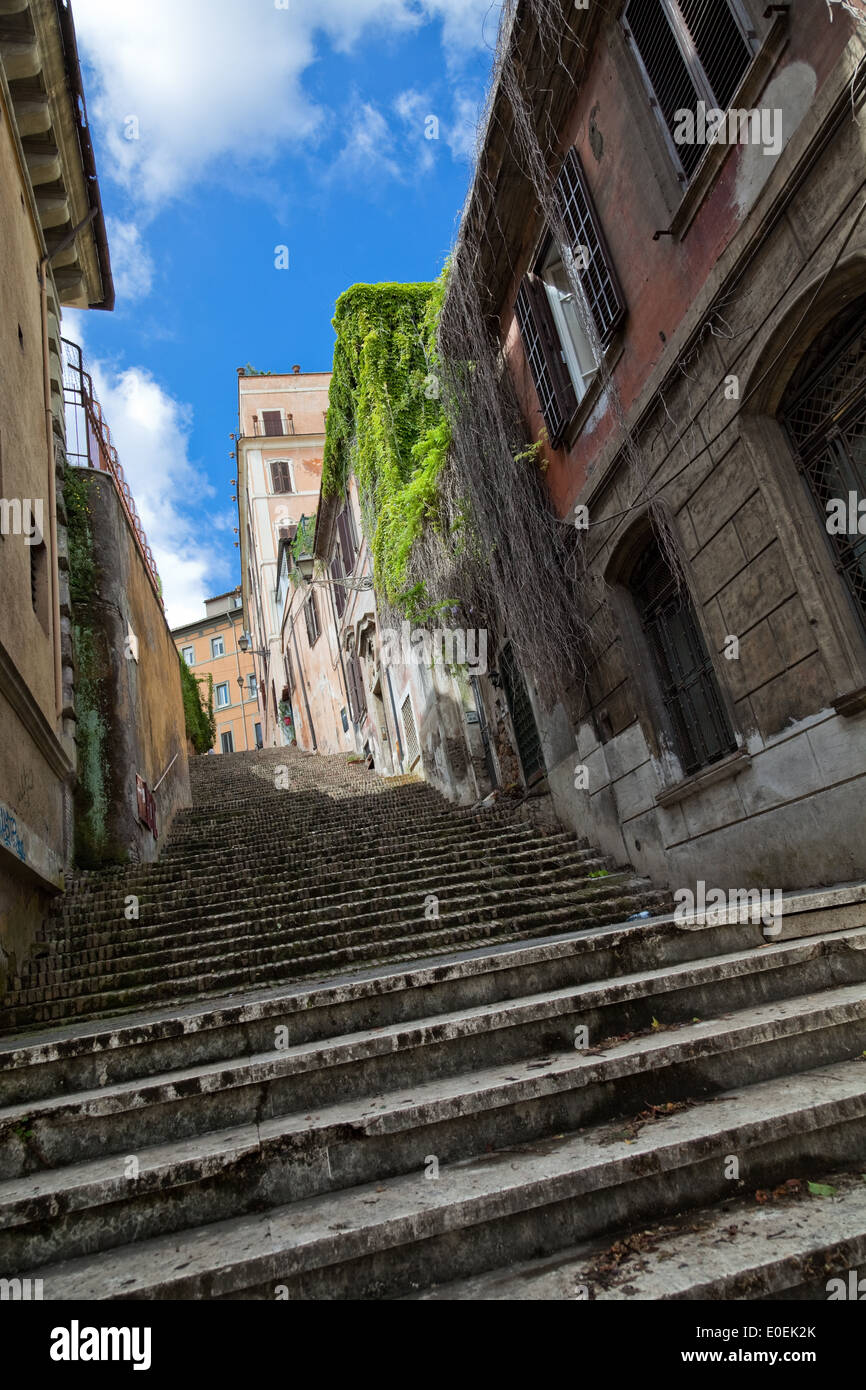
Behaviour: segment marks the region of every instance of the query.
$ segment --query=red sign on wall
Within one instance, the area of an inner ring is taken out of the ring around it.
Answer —
[[[155,800],[146,783],[140,776],[136,775],[136,785],[138,816],[139,820],[150,829],[155,839],[158,838],[156,805]]]

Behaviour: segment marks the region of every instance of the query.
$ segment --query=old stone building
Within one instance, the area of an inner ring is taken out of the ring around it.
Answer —
[[[614,7],[555,5],[561,24],[540,27],[534,3],[515,8],[455,258],[457,273],[470,273],[505,356],[556,514],[575,533],[586,557],[585,619],[594,636],[585,679],[546,702],[525,670],[534,716],[523,723],[523,753],[532,762],[536,740],[558,815],[606,852],[666,884],[709,882],[795,887],[864,877],[863,807],[866,767],[866,525],[862,522],[866,415],[866,215],[863,33],[846,11],[816,1],[768,7],[758,0],[718,0],[711,13],[684,0],[630,0]]]
[[[0,7],[0,436],[2,629],[0,633],[0,994],[10,969],[25,957],[46,905],[61,885],[72,850],[72,791],[75,763],[70,615],[62,486],[66,460],[60,320],[63,307],[112,309],[114,290],[71,14],[59,0],[23,0]]]

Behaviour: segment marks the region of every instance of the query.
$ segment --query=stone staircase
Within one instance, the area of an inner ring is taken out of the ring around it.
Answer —
[[[196,807],[179,820],[158,866],[83,879],[49,928],[50,950],[8,1003],[0,1049],[0,1277],[42,1278],[46,1299],[239,1299],[627,1297],[823,1297],[826,1278],[866,1264],[866,1208],[859,1171],[866,1154],[866,925],[766,944],[759,923],[682,926],[669,918],[627,921],[641,904],[666,905],[628,874],[615,874],[567,835],[546,833],[503,812],[458,813],[423,785],[382,783],[355,766],[280,753],[201,760],[194,770]],[[127,923],[122,905],[137,895],[141,919]],[[276,764],[288,764],[289,791],[275,785]],[[439,918],[424,916],[430,894],[438,898]],[[768,1225],[753,1192],[766,1188]]]

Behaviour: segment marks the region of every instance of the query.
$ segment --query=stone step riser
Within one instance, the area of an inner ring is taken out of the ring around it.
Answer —
[[[376,846],[377,858],[412,863],[427,856],[443,855],[452,850],[473,854],[514,846],[532,850],[556,850],[564,846],[585,849],[573,836],[563,833],[543,835],[513,824],[481,829],[449,825],[435,835],[420,830],[419,834],[407,835],[403,816],[399,836],[365,836],[364,843]],[[126,886],[145,888],[148,884],[199,879],[214,869],[234,871],[248,867],[244,857],[238,855],[227,865],[225,858],[225,843],[237,844],[224,835],[220,846],[196,856],[173,856],[167,852],[146,872],[132,868],[125,872],[112,871],[97,875],[77,885],[76,896],[115,893]],[[265,827],[250,849],[257,866],[272,864],[299,872],[298,865],[334,871],[335,860],[329,839],[307,843],[287,831],[284,841],[274,837],[272,825],[270,840]],[[339,862],[350,864],[362,861],[356,829]]]
[[[188,960],[192,952],[202,961],[213,958],[222,942],[243,950],[298,941],[311,941],[334,934],[400,923],[407,925],[427,923],[424,888],[405,901],[395,900],[388,910],[360,911],[326,917],[316,912],[299,916],[291,912],[273,924],[270,904],[255,904],[259,922],[251,933],[249,909],[236,915],[219,914],[199,928],[176,933],[153,932],[164,923],[150,923],[144,916],[134,928],[107,939],[103,933],[86,936],[75,951],[57,950],[35,962],[14,988],[20,990],[129,969],[135,970]],[[557,876],[536,879],[533,895],[536,910],[549,898],[559,907],[588,907],[631,892],[634,880],[612,874],[604,880],[587,881],[563,875],[570,891],[562,891],[562,880]],[[501,887],[456,898],[454,893],[439,895],[439,919],[444,924],[489,916],[491,909],[499,917],[509,916],[511,908],[522,908],[527,884],[509,882]],[[640,900],[657,901],[662,911],[670,905],[666,895],[647,893]]]
[[[236,955],[197,961],[202,974],[191,979],[188,964],[129,972],[118,977],[96,970],[81,979],[23,990],[11,996],[8,1010],[0,1016],[0,1026],[20,1026],[19,1010],[43,1003],[92,999],[97,984],[101,994],[114,993],[122,1006],[136,1007],[161,994],[163,998],[178,997],[171,992],[187,984],[194,993],[202,988],[217,989],[222,978],[226,988],[282,980],[307,978],[323,970],[373,960],[420,958],[436,949],[456,949],[471,940],[529,938],[561,930],[621,921],[646,902],[646,894],[628,896],[621,893],[597,896],[591,903],[583,899],[571,905],[559,899],[555,908],[533,914],[521,913],[520,903],[483,905],[468,913],[454,914],[435,931],[419,930],[420,923],[393,922],[378,926],[346,929],[344,925],[310,941],[302,934],[288,945],[289,931],[276,936],[274,945]]]
[[[286,1115],[302,1113],[391,1091],[413,1099],[411,1087],[485,1068],[521,1073],[511,1081],[529,1080],[516,1106],[492,1105],[487,1119],[474,1109],[445,1124],[446,1135],[457,1125],[458,1138],[447,1150],[448,1161],[600,1122],[612,1116],[640,1112],[645,1106],[698,1097],[786,1074],[793,1066],[812,1067],[855,1058],[866,1048],[866,1000],[844,1006],[837,1004],[745,1029],[720,1045],[713,1036],[674,1033],[665,1038],[662,1052],[653,1051],[653,1065],[602,1057],[579,1070],[548,1083],[543,1062],[574,1057],[574,1029],[585,1021],[582,1011],[570,1008],[480,1031],[460,1029],[439,1038],[435,1029],[407,1037],[405,1046],[365,1047],[354,1055],[324,1050],[310,1070],[298,1071],[294,1059],[273,1052],[252,1066],[231,1065],[213,1075],[129,1090],[116,1113],[101,1113],[115,1103],[109,1096],[93,1104],[61,1103],[29,1117],[0,1117],[0,1178],[7,1179],[108,1154],[130,1155],[143,1148]],[[328,1151],[341,1140],[339,1133],[324,1136],[323,1147]],[[389,1176],[378,1170],[352,1180],[359,1183]],[[540,1106],[537,1121],[529,1122],[536,1100]],[[427,1152],[441,1156],[447,1151],[428,1147]],[[290,1201],[310,1193],[292,1193]]]
[[[0,1231],[0,1268],[15,1273],[44,1264],[110,1249],[115,1246],[317,1196],[416,1172],[423,1183],[426,1162],[432,1154],[441,1165],[462,1162],[481,1152],[545,1140],[558,1133],[574,1131],[584,1125],[636,1115],[650,1105],[683,1100],[784,1074],[791,1038],[751,1046],[747,1055],[732,1052],[624,1078],[605,1086],[523,1098],[519,1104],[493,1107],[383,1134],[362,1132],[351,1138],[340,1125],[316,1135],[309,1144],[299,1135],[257,1143],[252,1136],[233,1160],[221,1166],[211,1158],[202,1166],[164,1173],[155,1190],[138,1192],[136,1182],[122,1177],[125,1162],[137,1152],[132,1138],[118,1154],[118,1181],[107,1188],[104,1205],[59,1217],[46,1206],[36,1211],[32,1222]],[[799,1045],[818,1066],[847,1059],[866,1039],[866,1025],[861,1024],[805,1034]]]
[[[469,957],[425,971],[394,971],[390,990],[360,980],[347,986],[300,993],[297,1004],[278,995],[243,1014],[242,1004],[212,1017],[197,1015],[188,1032],[173,1023],[147,1024],[119,1036],[96,1027],[92,1044],[66,1045],[46,1059],[38,1049],[18,1053],[7,1066],[0,1052],[0,1104],[9,1105],[29,1099],[42,1099],[69,1089],[87,1089],[205,1062],[222,1062],[243,1054],[270,1050],[276,1026],[288,1026],[292,1045],[319,1042],[342,1035],[510,1000],[520,996],[599,982],[612,977],[696,961],[710,954],[710,944],[722,954],[761,946],[760,927],[741,923],[691,933],[643,922],[616,932],[592,933],[551,946],[535,946],[476,961]],[[862,953],[831,941],[815,944],[806,981],[811,989],[820,988],[831,968],[836,984],[858,978]],[[844,957],[827,968],[822,962],[824,952]],[[619,1031],[604,1022],[605,1033]]]
[[[244,897],[284,902],[308,913],[325,911],[323,905],[362,905],[380,898],[383,891],[400,888],[394,899],[407,899],[405,864],[401,871],[377,873],[353,881],[342,875],[331,884],[320,882],[313,888],[295,888],[291,883],[263,876],[253,892],[249,885],[227,879],[207,892],[189,891],[181,884],[168,897],[140,896],[138,909],[152,921],[167,924],[185,917],[216,915],[220,907]],[[583,880],[603,869],[611,872],[604,860],[579,851],[558,855],[554,863],[546,857],[506,851],[497,856],[495,872],[507,883],[508,877]],[[450,887],[491,879],[491,865],[449,856],[440,862],[422,863],[411,872],[412,896],[420,896],[438,886],[444,893]],[[109,907],[102,906],[59,920],[51,939],[74,941],[103,924],[115,928],[124,922],[125,897]]]

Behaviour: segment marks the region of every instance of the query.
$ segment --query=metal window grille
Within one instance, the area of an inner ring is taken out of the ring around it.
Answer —
[[[866,537],[859,532],[859,502],[866,498],[866,297],[831,322],[812,346],[794,376],[782,404],[782,417],[795,450],[798,466],[807,485],[833,553],[835,566],[850,594],[861,621],[866,625]],[[856,505],[846,527],[834,534],[828,529],[828,502],[841,503],[848,514],[852,496]]]
[[[632,575],[629,586],[635,598],[660,682],[663,700],[672,724],[685,774],[690,774],[725,757],[736,749],[736,739],[722,700],[712,663],[701,633],[688,595],[681,586],[678,591],[674,576],[654,539],[646,548]]]
[[[750,64],[753,51],[733,0],[630,0],[622,17],[626,35],[631,39],[654,107],[666,132],[671,150],[686,179],[691,178],[702,158],[705,148],[698,144],[675,143],[678,110],[697,110],[697,102],[727,110]]]
[[[410,771],[420,758],[420,748],[410,696],[407,695],[401,707],[401,712],[406,742],[407,763]]]
[[[519,291],[515,305],[515,311],[528,363],[536,388],[541,409],[551,440],[555,442],[560,438],[567,422],[555,388],[554,379],[540,331],[531,307],[529,286],[525,280]]]
[[[577,152],[570,148],[565,158],[557,183],[557,195],[570,240],[571,251],[577,255],[578,273],[601,340],[605,342],[624,315],[624,302],[610,257],[597,219]]]
[[[513,725],[518,752],[526,784],[534,781],[546,771],[537,725],[525,681],[510,643],[500,652],[499,667]]]

